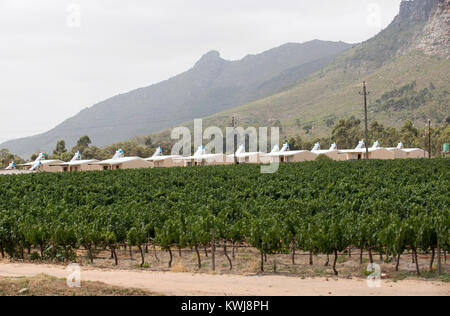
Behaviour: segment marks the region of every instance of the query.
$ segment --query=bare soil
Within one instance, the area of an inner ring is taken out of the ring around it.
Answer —
[[[351,257],[348,252],[340,254],[337,262],[338,278],[334,276],[332,269],[333,256],[330,256],[330,264],[326,267],[327,255],[313,256],[313,265],[309,265],[309,253],[297,252],[294,265],[290,254],[268,255],[264,264],[265,272],[260,273],[260,256],[257,250],[249,247],[236,248],[233,257],[232,250],[227,249],[234,268],[230,271],[229,262],[223,252],[223,248],[217,248],[215,259],[216,270],[212,271],[211,249],[200,249],[202,265],[199,269],[196,252],[189,249],[173,249],[172,265],[169,269],[169,252],[149,247],[145,257],[145,264],[141,267],[141,254],[134,248],[131,257],[129,249],[121,249],[116,252],[120,263],[116,267],[109,251],[99,250],[94,252],[95,257],[93,265],[89,260],[86,251],[77,250],[77,262],[82,268],[82,281],[102,282],[110,286],[117,286],[123,288],[136,288],[164,295],[266,295],[270,296],[325,295],[433,295],[450,296],[450,265],[443,257],[442,262],[444,277],[438,281],[436,277],[436,261],[433,267],[433,272],[429,271],[430,255],[424,254],[419,256],[420,278],[416,274],[416,266],[410,254],[404,254],[400,259],[399,272],[395,271],[396,262],[385,256],[381,257],[374,253],[374,262],[380,265],[383,276],[381,288],[370,288],[367,284],[366,277],[371,273],[366,271],[369,261],[367,254],[363,255],[363,263],[360,264],[359,250],[352,250]],[[43,274],[59,278],[67,277],[66,267],[68,263],[48,262],[30,259],[39,257],[37,250],[32,250],[25,260],[0,259],[0,277],[32,277]],[[98,295],[109,295],[98,289]]]
[[[112,286],[124,288],[136,288],[164,295],[195,296],[222,295],[231,296],[294,296],[313,295],[328,296],[332,295],[349,296],[396,296],[400,295],[411,296],[450,296],[450,284],[437,281],[428,281],[417,279],[409,279],[400,281],[382,280],[381,288],[372,288],[368,286],[366,280],[362,278],[334,278],[328,277],[306,278],[278,275],[240,275],[203,273],[169,272],[127,270],[86,267],[82,267],[81,273],[82,285],[89,287],[89,282],[100,282]],[[4,263],[0,264],[0,277],[33,277],[43,274],[58,278],[65,278],[69,275],[64,265],[57,265],[22,263]],[[87,293],[99,295],[110,295],[101,291],[87,290]],[[49,288],[49,294],[54,293]],[[4,287],[0,282],[0,288]],[[42,293],[46,293],[44,288]]]

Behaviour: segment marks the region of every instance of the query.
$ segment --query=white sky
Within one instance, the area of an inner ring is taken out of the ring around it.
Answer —
[[[316,39],[356,43],[368,39],[387,26],[398,12],[400,0],[173,0],[0,0],[0,143],[6,140],[36,134],[50,129],[81,110],[109,97],[167,79],[190,68],[202,55],[211,50],[219,50],[224,59],[239,59],[248,54],[255,54],[289,42],[303,42]]]

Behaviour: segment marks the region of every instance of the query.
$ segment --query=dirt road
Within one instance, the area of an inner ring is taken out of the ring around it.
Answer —
[[[101,270],[82,267],[81,272],[81,281],[98,281],[111,285],[129,288],[139,288],[167,295],[179,295],[208,296],[212,295],[243,296],[288,296],[321,295],[326,296],[335,295],[356,296],[354,295],[376,296],[385,295],[389,296],[404,295],[450,296],[450,285],[446,283],[410,280],[395,282],[382,280],[381,288],[369,288],[365,280],[359,279],[327,279],[323,278],[305,279],[281,276],[246,276],[202,274],[163,272],[127,271],[119,270]],[[34,276],[40,274],[45,274],[63,279],[69,275],[64,266],[24,264],[6,263],[8,264],[0,264],[0,276],[9,277]]]

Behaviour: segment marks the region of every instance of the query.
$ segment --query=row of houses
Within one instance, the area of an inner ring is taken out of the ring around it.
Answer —
[[[254,152],[246,152],[244,144],[239,147],[235,154],[228,155],[207,153],[204,146],[199,147],[194,155],[186,157],[177,155],[163,155],[162,149],[158,148],[152,157],[146,159],[139,157],[125,157],[124,151],[119,149],[112,158],[104,161],[94,160],[83,160],[79,151],[75,154],[71,161],[65,162],[58,160],[47,160],[42,152],[35,161],[16,166],[13,161],[6,170],[16,174],[18,169],[27,172],[39,171],[50,172],[99,171],[104,170],[132,169],[147,168],[174,167],[236,164],[262,164],[313,161],[322,155],[336,161],[361,160],[366,158],[366,150],[364,141],[361,141],[355,149],[340,150],[335,142],[329,149],[321,149],[320,143],[316,143],[311,151],[303,150],[291,151],[289,144],[284,144],[281,150],[277,144],[270,153]],[[429,153],[419,148],[406,149],[401,142],[396,148],[383,148],[378,140],[368,151],[369,159],[395,159],[424,158]]]

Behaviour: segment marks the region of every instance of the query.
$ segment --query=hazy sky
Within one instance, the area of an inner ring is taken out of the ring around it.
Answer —
[[[401,0],[178,0],[0,0],[0,141],[36,134],[50,129],[81,110],[109,97],[167,79],[191,67],[205,53],[211,50],[219,50],[224,59],[239,59],[248,54],[255,54],[288,42],[303,42],[316,39],[354,43],[363,41],[375,35],[391,21],[398,11]]]

